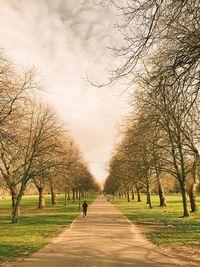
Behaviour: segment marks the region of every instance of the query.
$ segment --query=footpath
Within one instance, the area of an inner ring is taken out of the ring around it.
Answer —
[[[168,255],[159,248],[149,242],[140,233],[136,226],[126,219],[123,214],[114,207],[111,203],[107,202],[105,197],[99,196],[89,208],[87,217],[83,218],[81,215],[74,221],[69,229],[65,230],[63,234],[57,238],[51,243],[30,257],[13,264],[5,265],[8,267],[133,267],[150,267],[197,266],[189,262]]]

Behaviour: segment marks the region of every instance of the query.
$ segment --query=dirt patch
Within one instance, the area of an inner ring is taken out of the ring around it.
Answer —
[[[152,222],[144,222],[136,224],[141,233],[146,234],[146,233],[160,231],[162,229],[170,228],[174,228],[174,226],[173,225],[169,225],[163,224]]]

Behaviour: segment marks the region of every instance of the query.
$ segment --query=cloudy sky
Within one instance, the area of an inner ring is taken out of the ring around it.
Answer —
[[[48,91],[45,97],[58,111],[63,121],[67,124],[71,131],[74,138],[83,152],[92,172],[99,181],[106,177],[106,173],[105,169],[118,133],[117,127],[118,123],[127,112],[126,97],[119,94],[124,90],[124,85],[120,84],[110,87],[99,88],[93,87],[84,80],[87,72],[91,80],[99,82],[106,82],[107,71],[113,63],[108,47],[118,41],[118,34],[113,28],[113,16],[106,7],[101,7],[93,3],[95,1],[73,0],[0,0],[0,47],[5,49],[10,57],[18,64],[28,65],[35,65],[40,71],[45,78]]]

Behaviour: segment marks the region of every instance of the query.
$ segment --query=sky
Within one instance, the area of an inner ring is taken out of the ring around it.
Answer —
[[[61,118],[67,125],[70,130],[73,137],[83,153],[89,165],[91,171],[98,181],[103,181],[107,175],[106,169],[111,155],[113,146],[118,136],[118,124],[127,113],[128,111],[126,95],[122,94],[126,85],[120,83],[110,86],[98,88],[90,85],[86,80],[87,74],[89,79],[97,83],[107,82],[108,72],[115,63],[115,59],[111,55],[110,46],[117,43],[119,39],[119,35],[113,27],[114,19],[114,15],[105,7],[97,5],[97,0],[13,0],[9,1],[5,0],[0,0],[0,47],[5,49],[10,58],[12,58],[16,64],[21,64],[25,66],[36,66],[44,79],[47,90],[45,93],[45,100],[52,104],[58,112]]]

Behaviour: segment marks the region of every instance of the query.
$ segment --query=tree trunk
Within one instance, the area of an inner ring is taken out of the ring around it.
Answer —
[[[135,198],[134,191],[132,188],[131,192],[132,196],[132,200],[136,199]]]
[[[53,187],[51,187],[51,199],[52,205],[56,205],[57,203],[56,195],[54,191]]]
[[[68,186],[67,193],[67,200],[70,200],[70,188]]]
[[[39,209],[47,207],[46,206],[45,197],[44,188],[40,187],[37,187],[39,194],[39,198],[38,207]]]
[[[67,187],[65,187],[65,192],[64,201],[64,205],[67,206]]]
[[[148,193],[146,191],[146,204],[150,204],[149,203]]]
[[[20,205],[24,190],[23,192],[23,189],[21,189],[17,197],[15,205],[13,209],[12,220],[12,222],[13,224],[18,222],[18,218],[20,209]]]
[[[137,196],[137,200],[138,202],[142,202],[141,199],[140,189],[137,187],[136,186]]]
[[[18,222],[19,210],[19,203],[18,205],[16,201],[15,207],[13,208],[12,221],[13,224]]]
[[[179,180],[180,184],[180,188],[182,197],[183,207],[183,217],[188,217],[189,215],[187,200],[186,191],[185,182],[180,179]]]
[[[127,201],[130,202],[130,195],[128,190],[127,193]]]
[[[198,185],[197,183],[193,183],[190,188],[189,191],[189,195],[191,208],[191,212],[194,212],[198,211],[198,207],[196,199],[196,192]]]
[[[75,192],[76,191],[72,190],[72,197],[74,203],[75,201]]]
[[[160,205],[161,207],[166,206],[167,206],[166,199],[164,195],[164,191],[160,180],[159,178],[158,185],[158,192],[160,201]]]
[[[160,204],[161,208],[163,206],[167,206],[166,199],[164,195],[164,192],[163,187],[161,182],[160,173],[158,169],[156,167],[156,175],[158,186],[158,193],[160,201]]]
[[[79,196],[78,191],[75,192],[76,200],[80,197]]]
[[[151,196],[150,191],[150,187],[148,183],[147,184],[147,188],[146,192],[147,200],[147,204],[149,204],[149,208],[152,209]]]
[[[199,184],[199,177],[198,179],[199,172],[198,174],[199,170],[199,157],[198,155],[196,162],[194,163],[194,167],[192,175],[193,179],[193,182],[191,186],[190,185],[189,194],[191,208],[191,212],[195,212],[198,211],[198,205],[196,199],[196,194],[197,188]]]
[[[16,188],[11,188],[10,190],[11,194],[12,206],[12,215],[14,212],[14,208],[16,204],[17,198],[17,192]]]

